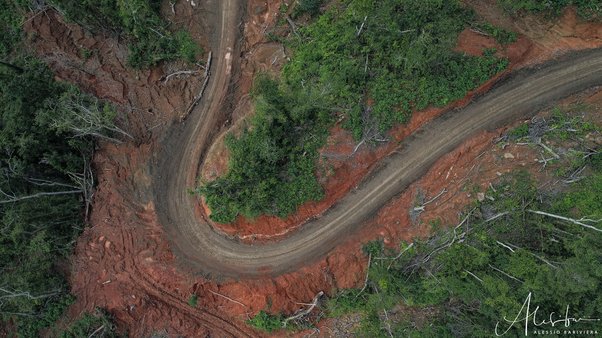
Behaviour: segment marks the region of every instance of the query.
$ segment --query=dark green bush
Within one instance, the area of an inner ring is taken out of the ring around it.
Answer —
[[[298,0],[298,2],[294,10],[293,17],[296,17],[305,14],[309,14],[310,16],[314,16],[318,14],[323,0]]]
[[[256,315],[254,317],[247,321],[248,324],[260,330],[268,332],[272,332],[282,328],[282,322],[284,318],[280,315],[271,315],[266,312],[262,310]]]
[[[318,92],[303,92],[295,93],[283,91],[274,80],[260,76],[256,81],[253,92],[256,103],[256,113],[251,122],[251,127],[247,129],[238,137],[228,136],[226,142],[231,154],[227,175],[201,186],[200,192],[206,196],[208,204],[212,211],[211,218],[216,221],[224,223],[233,221],[239,214],[252,218],[264,213],[283,217],[295,210],[298,205],[308,200],[316,200],[322,197],[322,190],[314,174],[317,150],[324,141],[329,120],[329,115],[320,105],[321,100]]]

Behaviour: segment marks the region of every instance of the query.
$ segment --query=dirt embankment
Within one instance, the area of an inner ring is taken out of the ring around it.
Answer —
[[[320,151],[322,159],[318,173],[322,185],[325,191],[325,197],[322,201],[304,203],[295,213],[284,219],[264,215],[252,220],[241,217],[231,224],[213,224],[214,227],[229,235],[235,236],[246,242],[273,240],[278,240],[289,234],[309,219],[326,211],[338,200],[356,186],[365,175],[383,158],[396,148],[397,144],[424,124],[450,109],[464,106],[470,102],[472,98],[486,92],[497,79],[510,71],[549,60],[565,52],[602,46],[602,24],[580,22],[574,9],[567,9],[561,19],[552,24],[542,18],[526,17],[511,19],[506,15],[493,3],[484,4],[478,1],[467,1],[483,19],[505,28],[520,33],[517,41],[507,46],[500,45],[493,38],[469,29],[464,30],[459,37],[456,50],[473,55],[481,55],[484,49],[496,48],[500,56],[508,58],[511,63],[508,71],[493,79],[472,92],[463,99],[443,108],[433,108],[414,113],[409,123],[398,127],[390,132],[391,142],[376,147],[363,145],[355,152],[356,143],[348,132],[337,125],[331,129],[330,136],[325,147]],[[203,179],[211,180],[225,173],[227,169],[228,153],[223,141],[224,133],[214,144],[208,153],[202,172]],[[252,104],[246,95],[241,100],[237,110],[252,115]],[[245,126],[244,119],[246,115],[237,114],[232,117],[237,121],[231,130],[236,133]],[[280,62],[271,68],[267,61],[272,59],[264,57],[254,59],[263,61],[261,70],[271,69],[276,72],[279,68]],[[259,67],[246,67],[248,78],[241,82],[247,84],[251,82],[253,71]]]

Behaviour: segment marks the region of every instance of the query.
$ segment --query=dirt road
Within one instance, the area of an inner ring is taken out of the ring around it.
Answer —
[[[215,130],[214,126],[220,119],[221,108],[227,95],[235,60],[238,56],[236,45],[239,31],[241,6],[240,0],[213,1],[212,8],[220,8],[216,13],[216,30],[212,44],[214,56],[211,79],[202,102],[183,124],[172,127],[163,143],[163,148],[157,156],[153,171],[155,203],[160,220],[170,237],[172,248],[184,264],[195,272],[216,277],[253,278],[268,274],[277,275],[292,271],[323,256],[353,232],[382,206],[425,172],[438,158],[452,150],[464,140],[479,131],[499,127],[517,118],[526,118],[560,99],[593,86],[602,85],[602,49],[568,55],[559,60],[536,69],[523,70],[499,83],[493,90],[461,110],[448,112],[425,126],[408,139],[353,191],[346,196],[320,217],[307,223],[297,232],[280,242],[262,245],[251,245],[239,243],[216,232],[195,214],[196,197],[190,196],[187,190],[195,185],[199,164]]]

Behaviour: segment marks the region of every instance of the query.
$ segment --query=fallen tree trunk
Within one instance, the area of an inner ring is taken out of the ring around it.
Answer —
[[[317,305],[319,298],[325,293],[321,290],[314,298],[312,302],[307,309],[302,311],[297,314],[287,318],[283,320],[283,328],[284,326],[285,328],[289,321],[298,319],[304,316],[309,314]]]
[[[183,122],[197,105],[200,101],[208,84],[209,79],[210,75],[210,69],[212,57],[212,52],[210,51],[208,55],[207,64],[205,68],[205,72],[204,74],[205,78],[203,84],[199,93],[195,98],[183,115],[180,118],[180,122]]]

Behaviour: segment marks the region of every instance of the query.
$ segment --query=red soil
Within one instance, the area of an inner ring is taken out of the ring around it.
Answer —
[[[180,271],[152,205],[142,202],[147,199],[142,188],[150,179],[147,163],[155,150],[154,139],[161,129],[161,124],[173,120],[198,89],[200,80],[193,78],[173,80],[167,87],[157,82],[160,77],[172,70],[173,64],[149,71],[135,72],[124,67],[126,48],[114,39],[88,35],[76,26],[63,23],[52,11],[28,21],[26,25],[36,52],[48,61],[58,77],[78,84],[85,90],[119,104],[138,138],[138,144],[111,145],[102,143],[94,159],[98,182],[90,223],[77,243],[70,283],[77,301],[69,310],[70,319],[98,307],[106,308],[115,316],[120,329],[128,331],[133,337],[148,336],[154,332],[195,337],[207,335],[226,336],[249,331],[241,321],[262,309],[291,312],[302,306],[296,302],[309,302],[319,290],[331,295],[339,288],[355,287],[364,281],[366,259],[358,249],[367,241],[382,237],[389,245],[429,234],[429,220],[440,218],[450,225],[457,221],[457,212],[476,196],[462,188],[478,185],[481,189],[500,174],[518,165],[533,168],[538,150],[515,146],[501,150],[490,143],[501,131],[480,134],[440,160],[427,174],[381,210],[375,218],[321,261],[294,272],[274,279],[216,282]],[[299,213],[284,221],[269,219],[273,228],[256,230],[254,223],[240,221],[235,233],[272,235],[286,230],[308,217],[324,210],[358,182],[376,162],[394,148],[395,142],[373,149],[363,146],[350,157],[356,143],[338,126],[333,128],[328,144],[322,151],[335,172],[322,177],[327,194],[326,201],[303,206]],[[267,64],[265,60],[254,66],[244,66],[254,62],[251,56],[265,24],[272,22],[277,4],[250,1],[249,8],[250,17],[246,26],[248,52],[244,57],[240,94],[247,92],[254,72]],[[510,57],[516,67],[539,57],[548,59],[553,53],[548,44],[541,45],[524,38],[502,52]],[[410,222],[407,211],[413,206],[417,189],[424,191],[428,199],[445,187],[448,192],[427,207],[416,224]],[[392,139],[400,140],[424,123],[441,113],[443,108],[415,113],[410,123],[391,132]],[[176,11],[196,23],[203,14],[189,10],[189,2],[179,2]],[[571,39],[571,48],[602,45],[598,36],[595,40]],[[97,52],[87,61],[80,59],[81,46]],[[577,31],[587,37],[600,31],[589,26]],[[186,304],[192,292],[199,296],[196,309]],[[271,46],[268,51],[259,53],[266,61],[274,50]],[[458,106],[468,103],[468,98],[454,104]],[[464,33],[462,39],[470,40],[471,33]],[[511,153],[515,159],[504,158],[504,153]],[[554,33],[558,42],[566,38]],[[469,51],[461,42],[458,48]],[[239,108],[239,117],[246,110]]]

